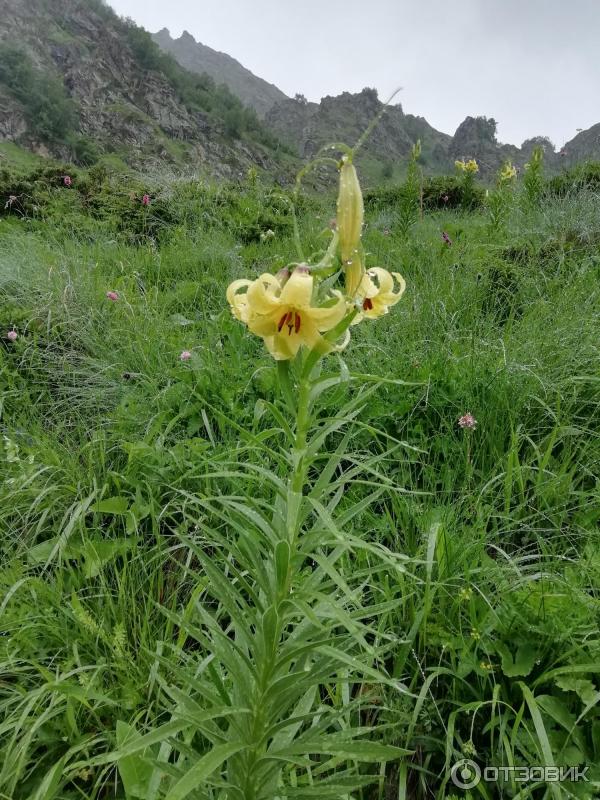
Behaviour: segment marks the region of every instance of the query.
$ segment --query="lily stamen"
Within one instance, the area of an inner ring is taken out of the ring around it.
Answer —
[[[278,332],[281,332],[284,325],[285,325],[286,321],[290,315],[290,312],[285,312],[281,318],[278,324]]]

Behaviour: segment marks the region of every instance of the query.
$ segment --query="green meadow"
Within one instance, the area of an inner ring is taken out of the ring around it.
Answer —
[[[404,184],[365,191],[365,264],[402,274],[406,293],[386,315],[351,326],[349,345],[311,365],[302,353],[288,371],[275,363],[260,340],[232,315],[224,294],[231,281],[276,272],[293,261],[319,262],[331,242],[338,178],[332,168],[327,186],[294,194],[253,173],[236,186],[183,178],[142,179],[99,164],[87,170],[24,162],[17,158],[0,175],[0,795],[1,800],[103,800],[110,798],[217,800],[392,800],[598,797],[600,782],[600,201],[597,167],[546,180],[537,166],[501,190],[461,176],[423,180],[413,162]],[[462,760],[506,768],[499,778],[469,787],[469,775],[452,769]],[[515,767],[564,767],[564,779],[519,780]]]

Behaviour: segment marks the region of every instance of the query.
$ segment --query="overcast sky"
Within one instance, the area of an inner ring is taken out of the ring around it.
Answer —
[[[375,86],[383,100],[398,87],[403,87],[397,98],[406,112],[423,116],[438,129],[451,134],[466,115],[483,115],[497,119],[499,141],[518,144],[533,135],[548,135],[558,147],[575,135],[577,130],[600,122],[600,0],[364,0],[140,0],[107,0],[120,15],[129,16],[152,32],[167,26],[175,38],[185,29],[201,42],[235,57],[245,66],[291,95],[300,92],[316,102],[323,96]]]

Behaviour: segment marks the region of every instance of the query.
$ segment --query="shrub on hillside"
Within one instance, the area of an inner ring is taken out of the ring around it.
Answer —
[[[0,85],[4,85],[12,95],[23,107],[30,131],[42,140],[50,142],[66,142],[68,138],[77,128],[77,105],[67,94],[63,85],[59,79],[35,69],[27,54],[12,44],[1,44],[0,49]]]
[[[464,199],[462,183],[457,176],[434,176],[425,179],[422,185],[423,199],[423,207],[427,210],[437,210],[447,208],[459,208],[463,206]],[[373,188],[365,193],[365,206],[373,210],[380,210],[397,206],[401,203],[404,189],[402,184]],[[475,208],[480,208],[484,205],[485,191],[481,186],[475,184],[473,188],[473,200]]]
[[[547,193],[552,196],[557,197],[564,197],[570,193],[582,190],[587,190],[600,191],[600,162],[596,161],[590,161],[578,165],[565,171],[564,172],[549,179],[546,186]]]

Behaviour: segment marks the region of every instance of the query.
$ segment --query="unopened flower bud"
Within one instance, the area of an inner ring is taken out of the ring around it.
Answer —
[[[344,156],[340,170],[340,177],[339,192],[337,204],[337,227],[342,261],[348,261],[352,258],[359,246],[361,237],[364,214],[363,198],[355,167],[348,156]]]
[[[287,282],[290,276],[290,271],[286,266],[277,272],[275,276],[277,280],[282,288]]]

